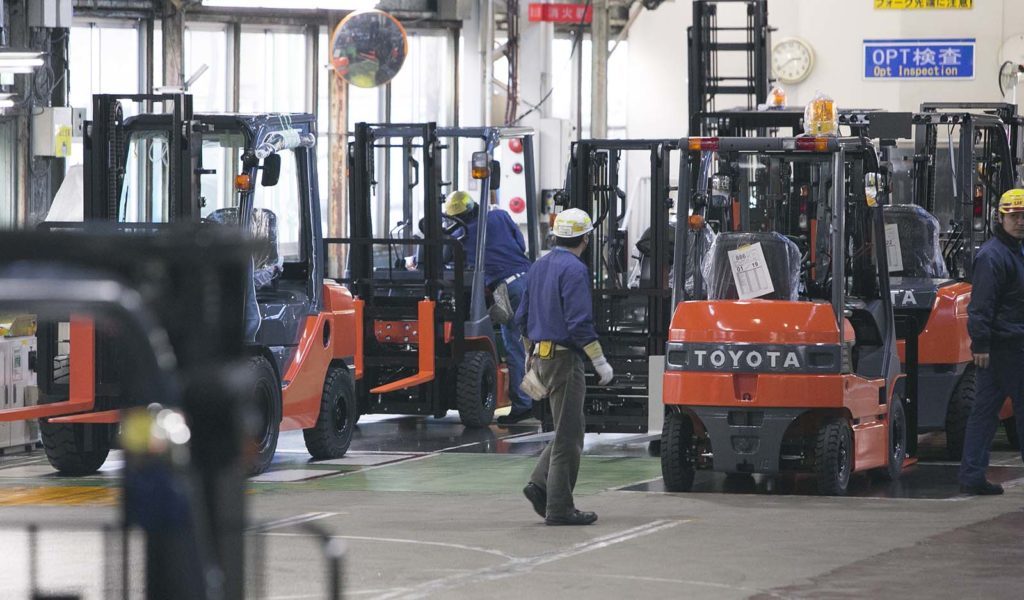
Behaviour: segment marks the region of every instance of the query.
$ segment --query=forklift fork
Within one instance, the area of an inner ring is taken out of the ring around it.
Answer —
[[[435,377],[435,327],[434,316],[436,303],[432,300],[423,299],[419,302],[417,310],[418,314],[417,332],[418,336],[418,372],[411,376],[371,389],[370,394],[383,394],[403,390],[433,381]]]

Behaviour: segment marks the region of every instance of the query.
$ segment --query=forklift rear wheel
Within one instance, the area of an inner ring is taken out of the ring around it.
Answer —
[[[949,460],[959,461],[962,457],[964,440],[967,422],[975,399],[975,388],[976,374],[973,366],[969,366],[961,377],[950,399],[945,422],[946,442],[946,455]]]
[[[303,435],[308,452],[315,459],[331,459],[343,457],[350,445],[358,415],[358,407],[355,399],[353,377],[346,366],[330,368],[325,379],[319,415],[314,427],[303,430]]]
[[[887,467],[882,470],[883,477],[893,482],[898,479],[902,472],[903,463],[907,454],[907,440],[908,430],[905,411],[902,400],[897,396],[893,396],[890,409],[889,424],[889,454]]]
[[[83,476],[95,473],[104,463],[111,448],[112,426],[105,424],[68,424],[50,423],[42,419],[39,421],[41,438],[48,461],[61,475],[72,476]]]
[[[662,433],[661,448],[661,464],[664,483],[666,490],[672,492],[689,492],[692,488],[695,475],[695,463],[693,453],[694,440],[692,420],[681,413],[672,413],[667,415]]]
[[[497,393],[495,360],[489,352],[472,351],[465,354],[457,370],[456,401],[461,421],[466,427],[487,427],[492,420],[496,406]]]
[[[247,396],[253,408],[252,412],[257,424],[252,430],[254,434],[253,442],[255,447],[249,471],[250,475],[257,475],[267,470],[274,456],[279,437],[282,414],[281,387],[274,369],[267,359],[261,356],[253,356],[249,361],[251,388]]]
[[[1002,422],[1009,445],[1015,450],[1019,450],[1020,446],[1018,431],[1016,425],[1015,417],[1011,417],[1006,419]]]
[[[818,490],[821,495],[846,495],[853,464],[852,435],[850,428],[846,421],[842,419],[833,419],[824,422],[818,430],[815,451],[815,460],[814,464]]]

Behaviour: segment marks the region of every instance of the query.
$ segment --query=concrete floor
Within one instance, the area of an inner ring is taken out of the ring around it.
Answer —
[[[251,482],[251,520],[269,524],[262,581],[253,574],[252,587],[263,586],[266,599],[291,600],[323,597],[324,568],[317,542],[298,525],[307,521],[331,531],[345,544],[344,585],[349,598],[519,598],[523,597],[662,598],[1020,598],[1024,575],[1020,568],[1024,554],[1024,469],[1018,456],[999,438],[990,475],[1008,487],[1005,496],[990,498],[961,497],[956,490],[955,466],[937,459],[942,438],[922,438],[922,460],[894,485],[857,476],[849,498],[808,496],[804,479],[731,479],[702,473],[692,494],[670,494],[662,492],[659,461],[646,454],[646,443],[624,436],[589,436],[577,488],[577,505],[601,516],[593,527],[546,528],[519,492],[543,444],[536,424],[476,431],[464,430],[453,417],[443,420],[408,418],[365,418],[345,459],[310,464],[299,433],[284,434],[272,471]],[[8,564],[0,572],[0,598],[27,598],[27,522],[42,522],[40,578],[48,589],[85,590],[90,598],[102,598],[102,556],[112,548],[91,525],[116,517],[118,457],[111,457],[100,476],[76,479],[57,478],[38,454],[3,459],[0,470],[0,538]],[[134,551],[131,578],[142,577]]]

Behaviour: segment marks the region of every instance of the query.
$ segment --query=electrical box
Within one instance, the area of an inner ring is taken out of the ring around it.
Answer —
[[[57,157],[62,158],[71,155],[72,140],[75,135],[75,109],[68,107],[45,107],[32,117],[32,149],[35,156]],[[79,131],[83,121],[79,120]]]
[[[21,337],[0,338],[0,409],[18,408],[35,405],[38,398],[35,373],[29,368],[29,355],[36,349],[36,339],[33,335]],[[21,449],[26,446],[34,445],[38,439],[38,431],[33,422],[21,421],[3,423],[0,429],[0,449]]]
[[[29,0],[28,5],[29,27],[54,28],[68,28],[72,27],[73,5],[73,0]]]
[[[574,129],[571,121],[565,119],[549,118],[541,118],[538,127],[540,165],[538,182],[541,189],[559,189],[563,187]]]

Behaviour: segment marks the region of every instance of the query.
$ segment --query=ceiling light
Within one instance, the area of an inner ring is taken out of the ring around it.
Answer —
[[[0,72],[13,73],[31,73],[34,69],[43,65],[45,63],[41,52],[20,50],[0,49]]]
[[[208,7],[241,8],[252,8],[286,10],[291,9],[322,10],[365,10],[372,9],[378,4],[378,0],[203,0],[203,6]]]

